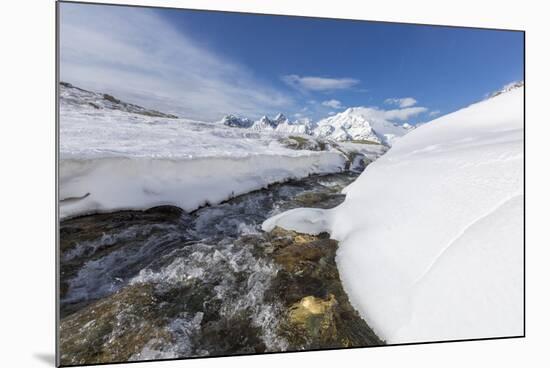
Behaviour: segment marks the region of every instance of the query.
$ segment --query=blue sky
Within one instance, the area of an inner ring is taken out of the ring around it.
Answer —
[[[523,34],[518,32],[321,19],[176,10],[121,7],[61,3],[61,79],[86,88],[113,93],[129,101],[194,119],[218,120],[225,114],[232,113],[253,118],[282,112],[292,119],[307,117],[315,120],[342,111],[347,107],[362,106],[376,107],[382,111],[388,111],[401,122],[417,123],[429,120],[477,101],[506,84],[523,78]]]

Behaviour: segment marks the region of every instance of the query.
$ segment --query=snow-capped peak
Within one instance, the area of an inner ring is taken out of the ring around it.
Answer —
[[[276,125],[278,125],[282,123],[288,122],[288,120],[284,114],[280,113],[279,114],[278,113],[273,121]]]
[[[363,143],[376,143],[390,146],[394,138],[404,135],[415,127],[407,123],[399,125],[387,120],[382,111],[375,108],[363,107],[351,107],[340,113],[321,120],[315,123],[308,119],[302,119],[290,122],[284,114],[278,113],[273,120],[265,115],[255,122],[247,119],[229,115],[222,120],[223,124],[233,127],[244,128],[250,128],[256,130],[268,130],[292,134],[306,134],[339,141],[359,141]]]
[[[363,107],[351,107],[342,112],[330,117],[323,119],[317,123],[317,127],[314,129],[313,134],[319,136],[340,141],[350,141],[348,140],[363,141],[391,145],[392,140],[407,133],[411,125],[404,126],[395,124],[385,119],[382,111],[373,108]]]
[[[261,119],[253,123],[252,128],[256,130],[260,130],[267,129],[275,130],[279,125],[284,124],[289,124],[289,122],[287,118],[281,113],[280,113],[276,115],[276,116],[273,120],[268,117],[264,115]]]
[[[251,127],[254,122],[251,120],[247,118],[238,117],[234,115],[230,114],[231,115],[227,115],[219,122],[227,126],[233,127],[246,128],[247,128]]]

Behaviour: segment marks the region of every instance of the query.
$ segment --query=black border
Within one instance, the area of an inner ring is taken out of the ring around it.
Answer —
[[[449,343],[517,339],[526,338],[526,192],[526,73],[526,30],[482,27],[400,22],[358,19],[324,17],[297,15],[275,14],[252,12],[202,9],[144,5],[122,4],[65,0],[56,0],[55,5],[55,96],[56,100],[55,111],[55,216],[56,223],[55,236],[55,255],[56,259],[55,274],[55,367],[101,366],[106,365],[176,361],[181,361],[185,360],[248,356],[256,356],[302,352],[311,352],[403,346]],[[77,365],[60,365],[60,358],[59,330],[60,324],[60,307],[58,298],[60,287],[60,278],[58,277],[60,268],[59,206],[59,185],[58,181],[59,173],[59,92],[60,48],[59,7],[60,3],[67,3],[87,5],[98,5],[118,7],[126,7],[164,9],[222,13],[256,15],[263,15],[283,17],[306,18],[345,21],[411,25],[436,27],[515,32],[523,32],[523,74],[524,86],[523,109],[523,186],[524,190],[523,211],[523,334],[515,336],[505,336],[450,340],[429,341],[368,346],[301,350],[293,350],[278,352],[248,353],[199,357],[189,357],[133,361],[117,361],[106,363],[97,363]]]

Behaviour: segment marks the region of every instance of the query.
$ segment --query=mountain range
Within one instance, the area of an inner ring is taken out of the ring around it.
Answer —
[[[364,143],[375,143],[390,146],[394,138],[404,135],[414,127],[408,124],[399,125],[377,116],[375,109],[362,107],[354,107],[316,122],[307,119],[303,119],[292,122],[282,114],[278,114],[273,120],[264,115],[260,120],[254,121],[232,115],[227,115],[220,122],[230,127],[245,128],[256,130],[267,130],[291,134],[302,134],[315,136],[336,141],[358,141]]]

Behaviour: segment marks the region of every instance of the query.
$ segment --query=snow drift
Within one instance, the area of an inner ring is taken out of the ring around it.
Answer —
[[[303,178],[315,173],[322,174],[341,171],[345,164],[344,156],[334,152],[311,152],[311,154],[296,156],[253,155],[245,157],[209,157],[192,159],[142,158],[129,157],[74,160],[62,160],[60,164],[60,212],[62,218],[74,215],[97,212],[105,212],[124,209],[143,209],[161,205],[175,205],[189,212],[207,204],[216,204],[232,197],[265,187],[272,183],[280,182],[293,178]]]
[[[355,182],[345,189],[346,201],[332,210],[296,209],[275,216],[263,223],[264,230],[269,231],[277,226],[308,233],[329,232],[339,243],[337,262],[343,283],[352,303],[371,327],[388,343],[399,343],[523,335],[523,87],[519,87],[423,125],[398,140],[386,154],[368,167]]]

